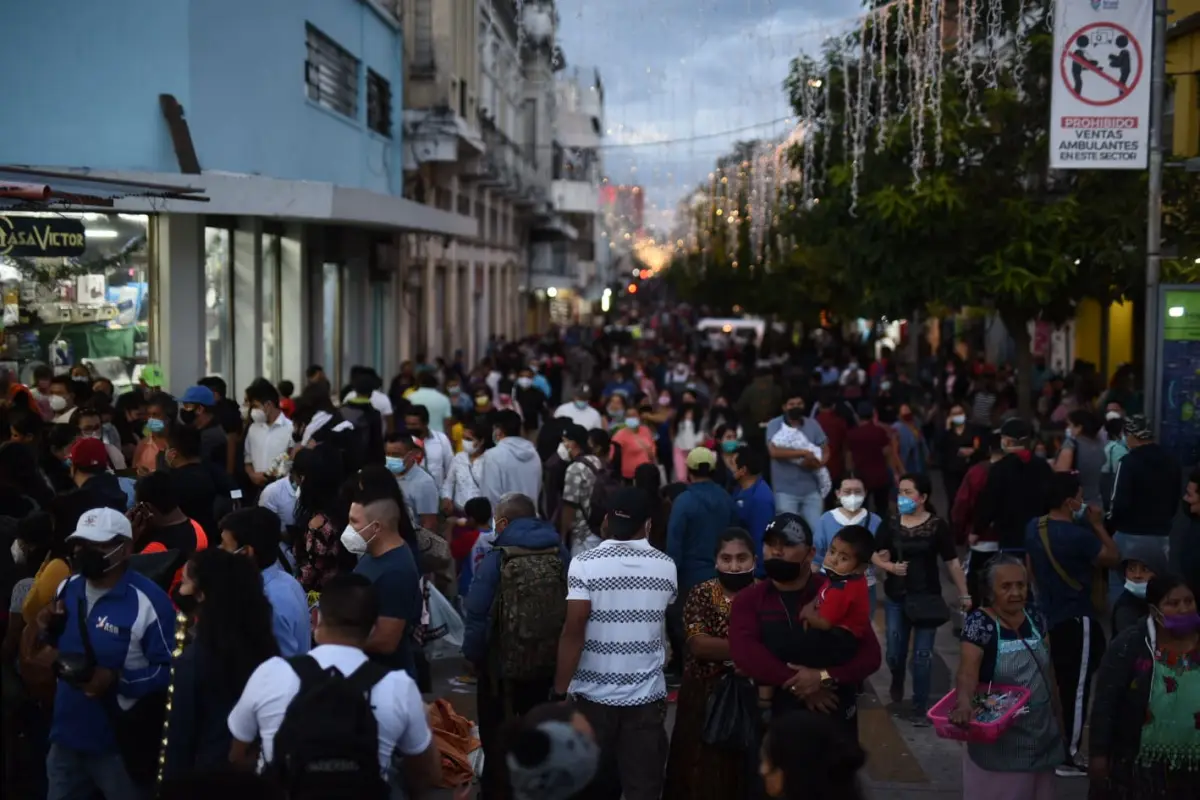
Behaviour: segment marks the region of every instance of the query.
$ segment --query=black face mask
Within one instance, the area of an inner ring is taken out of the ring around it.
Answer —
[[[789,420],[794,421],[801,421],[804,417],[804,408],[794,407],[787,410],[786,415]]]
[[[194,614],[200,603],[194,594],[182,595],[177,587],[171,597],[177,608],[184,614],[190,617]]]
[[[754,579],[754,572],[752,570],[739,573],[733,573],[718,571],[717,577],[722,587],[729,592],[736,592],[747,587],[753,583]]]
[[[86,579],[94,581],[102,579],[111,568],[110,559],[120,545],[107,553],[87,547],[76,550],[72,557],[72,565],[75,571]]]
[[[804,564],[777,558],[765,559],[763,566],[767,577],[772,580],[784,583],[791,583],[799,578]]]
[[[179,418],[181,423],[188,426],[194,425],[197,415],[196,410],[186,409],[181,409],[179,412]]]

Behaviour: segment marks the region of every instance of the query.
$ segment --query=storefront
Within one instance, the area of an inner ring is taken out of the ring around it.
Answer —
[[[86,364],[95,376],[109,378],[119,393],[133,385],[150,357],[152,277],[150,216],[144,214],[11,211],[0,213],[0,289],[3,305],[0,344],[0,368],[25,384],[33,383],[33,369],[45,364],[62,373],[78,363]]]

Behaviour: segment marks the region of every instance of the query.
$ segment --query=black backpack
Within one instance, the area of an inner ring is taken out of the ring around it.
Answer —
[[[370,690],[390,672],[384,667],[368,660],[347,677],[334,668],[324,669],[310,655],[288,658],[288,663],[300,678],[300,689],[289,705],[274,740],[272,771],[290,798],[362,798],[366,800],[386,800],[390,788],[380,775],[378,727],[369,698]]]
[[[344,451],[347,470],[356,471],[367,464],[382,463],[383,444],[382,429],[382,418],[378,411],[366,403],[351,402],[343,405],[340,410],[343,419],[353,425],[353,430],[346,433]]]
[[[609,498],[621,485],[612,469],[606,465],[599,468],[595,467],[587,457],[583,457],[577,460],[594,473],[595,479],[589,501],[587,521],[593,533],[600,536],[603,522],[609,509]]]

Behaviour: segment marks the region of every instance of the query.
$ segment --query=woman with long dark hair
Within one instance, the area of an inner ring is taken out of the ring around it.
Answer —
[[[298,579],[306,592],[319,592],[323,583],[340,571],[343,551],[339,538],[348,520],[349,505],[342,494],[343,473],[340,455],[332,445],[319,445],[313,448],[304,448],[296,453],[295,460],[303,477],[297,498],[295,524],[304,533],[302,541],[294,544],[294,552],[299,570]]]
[[[491,447],[491,426],[483,419],[475,419],[463,427],[462,436],[462,451],[454,455],[444,481],[440,489],[444,512],[450,514],[455,509],[464,509],[468,501],[482,495],[480,480],[482,473],[482,459]]]
[[[857,774],[865,764],[866,754],[857,741],[847,735],[844,727],[839,725],[827,715],[804,711],[794,711],[774,719],[763,741],[759,773],[763,779],[765,792],[768,797],[789,800],[860,800],[864,797]]]
[[[267,659],[279,654],[272,626],[272,609],[264,593],[258,567],[251,559],[212,548],[196,553],[185,567],[177,596],[181,608],[195,618],[191,642],[174,663],[164,774],[166,778],[228,765],[231,736],[226,721],[253,671]]]

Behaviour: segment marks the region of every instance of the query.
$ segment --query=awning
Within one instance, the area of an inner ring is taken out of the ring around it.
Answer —
[[[116,201],[127,198],[140,198],[171,199],[194,202],[208,202],[202,190],[184,185],[170,185],[131,180],[102,178],[66,172],[0,164],[0,208],[15,210],[33,210],[45,208],[99,207],[112,208]]]

